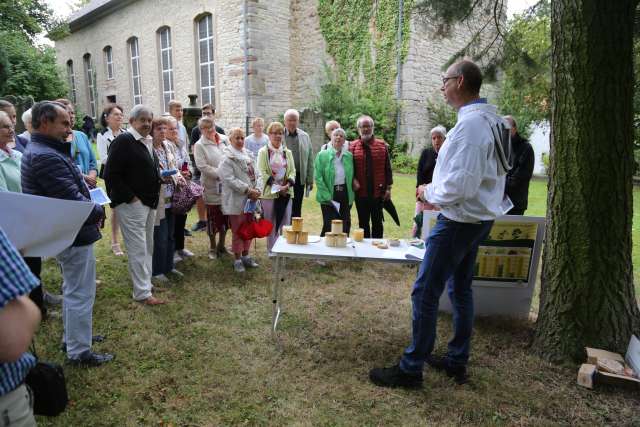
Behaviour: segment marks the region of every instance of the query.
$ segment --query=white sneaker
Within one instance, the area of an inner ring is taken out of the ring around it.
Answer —
[[[242,260],[235,260],[234,263],[234,268],[235,272],[240,273],[242,273],[246,271]]]
[[[250,256],[242,256],[241,259],[242,263],[245,267],[254,268],[259,267],[259,263],[258,265]]]
[[[160,283],[164,283],[169,282],[169,280],[164,274],[160,274],[158,275],[152,276],[152,280],[153,280]]]
[[[218,255],[216,251],[214,250],[209,250],[208,257],[211,260],[216,260],[218,257]]]
[[[184,277],[184,274],[178,270],[174,268],[175,269],[172,269],[170,273],[179,277]]]
[[[183,259],[179,254],[177,251],[174,254],[173,261],[175,265],[177,263],[183,261]]]
[[[178,251],[179,256],[181,256],[184,260],[184,258],[193,257],[194,255],[194,253],[186,249],[183,249]]]

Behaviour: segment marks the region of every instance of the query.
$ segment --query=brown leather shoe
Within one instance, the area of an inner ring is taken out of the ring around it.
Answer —
[[[166,301],[161,300],[154,297],[155,296],[150,296],[150,297],[144,300],[141,300],[140,302],[145,305],[155,306],[156,305],[161,305],[166,304]]]

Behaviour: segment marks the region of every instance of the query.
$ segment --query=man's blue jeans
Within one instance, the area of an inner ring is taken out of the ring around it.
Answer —
[[[440,297],[446,284],[453,309],[454,338],[448,344],[447,360],[451,367],[465,366],[469,357],[470,341],[472,333],[474,311],[471,285],[479,246],[489,233],[494,221],[485,221],[474,223],[461,223],[450,220],[440,214],[426,242],[426,252],[415,281],[412,293],[412,315],[413,337],[412,343],[406,348],[399,367],[407,373],[421,372],[426,359],[432,352],[435,344],[438,307]]]

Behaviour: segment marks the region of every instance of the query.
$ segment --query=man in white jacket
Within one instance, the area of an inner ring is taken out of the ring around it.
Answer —
[[[451,65],[443,77],[442,90],[447,103],[458,111],[457,125],[449,132],[438,156],[432,183],[418,187],[421,198],[438,207],[441,213],[426,242],[426,252],[413,287],[412,296],[413,311],[412,315],[413,341],[405,350],[399,364],[389,368],[375,368],[370,371],[370,380],[379,386],[417,388],[422,386],[422,372],[425,361],[437,370],[443,370],[459,384],[467,382],[466,366],[468,362],[474,315],[471,284],[479,245],[488,235],[495,219],[502,214],[501,207],[506,171],[498,156],[495,128],[500,129],[506,124],[496,113],[496,108],[478,96],[483,77],[477,65],[466,59]],[[453,309],[454,335],[450,342],[445,357],[436,357],[431,354],[435,345],[438,303],[446,284]]]

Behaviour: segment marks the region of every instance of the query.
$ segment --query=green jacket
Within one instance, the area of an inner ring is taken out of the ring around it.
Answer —
[[[333,192],[335,172],[334,161],[336,153],[334,147],[330,147],[325,150],[320,151],[315,159],[316,200],[321,204],[330,202],[333,198]],[[354,175],[353,156],[351,152],[344,151],[341,158],[345,174],[345,184],[347,187],[349,205],[352,205],[355,197],[353,192],[352,183]]]
[[[271,185],[267,185],[268,179],[272,176],[272,172],[269,161],[268,146],[264,146],[258,151],[257,166],[259,177],[257,187],[262,191],[261,199],[276,199],[277,193],[271,194]],[[286,158],[287,166],[285,173],[286,178],[295,182],[296,172],[293,156],[291,151],[285,147],[284,149]],[[293,185],[290,185],[288,192],[292,198],[293,196]]]

